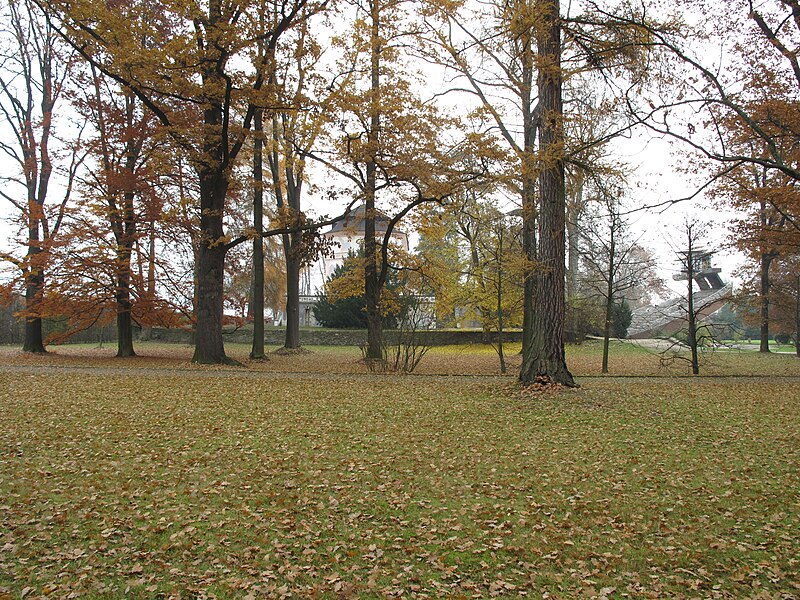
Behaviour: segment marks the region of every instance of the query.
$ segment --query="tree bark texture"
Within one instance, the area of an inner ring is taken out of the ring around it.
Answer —
[[[29,226],[28,247],[26,259],[25,290],[25,321],[23,351],[31,353],[46,353],[43,341],[42,319],[40,315],[40,306],[44,291],[44,280],[43,269],[40,264],[42,256],[41,242],[39,238],[40,220],[37,215],[43,209],[32,198],[29,202]]]
[[[18,40],[20,57],[26,64],[29,74],[37,72],[41,75],[41,96],[39,100],[41,111],[41,128],[37,141],[37,134],[33,107],[36,101],[32,91],[35,87],[28,81],[28,91],[21,101],[14,99],[18,106],[26,108],[17,116],[24,116],[26,120],[18,125],[23,133],[21,148],[24,159],[23,170],[27,193],[27,204],[28,246],[24,265],[26,310],[23,351],[33,353],[45,353],[41,312],[41,304],[44,296],[45,280],[45,261],[47,250],[45,243],[51,240],[56,231],[49,229],[44,209],[53,167],[49,151],[49,141],[51,136],[55,103],[53,73],[53,45],[54,33],[47,27],[41,37],[29,30],[30,38],[26,39],[24,35]],[[14,16],[15,25],[21,31],[27,30],[19,16]],[[28,50],[28,45],[39,50],[31,55]],[[35,18],[29,13],[29,18]]]
[[[210,246],[206,240],[202,240],[199,252],[196,311],[195,346],[192,362],[203,364],[227,363],[222,334],[223,292],[225,248],[221,245]]]
[[[287,322],[285,336],[284,347],[289,350],[301,348],[300,327],[300,280],[303,256],[303,233],[296,231],[284,236],[285,246],[288,250],[285,255],[285,259],[287,278],[287,299],[286,306]],[[302,174],[295,172],[293,168],[286,166],[287,200],[293,214],[299,218],[301,214],[302,181]]]
[[[43,330],[41,317],[37,316],[44,286],[44,279],[39,273],[29,273],[26,278],[25,309],[26,314],[25,321],[23,351],[31,353],[46,353],[43,341]]]
[[[521,164],[522,243],[524,253],[529,266],[537,263],[537,237],[536,232],[538,209],[536,191],[536,146],[537,124],[532,103],[534,80],[534,41],[532,32],[528,32],[522,41],[522,80],[521,85],[523,128],[523,150]],[[532,338],[532,316],[534,309],[534,298],[535,290],[533,274],[527,270],[524,281],[523,296],[523,333],[522,352],[524,356]]]
[[[229,182],[230,154],[227,126],[225,116],[223,90],[229,89],[223,73],[226,58],[210,39],[200,68],[207,105],[203,112],[204,134],[202,145],[202,156],[195,160],[195,169],[198,174],[200,197],[200,228],[195,325],[195,349],[192,362],[207,364],[230,362],[225,354],[222,333],[222,323],[224,312],[224,262],[227,249],[223,223],[226,196]],[[220,0],[210,0],[208,8],[208,29],[218,34],[217,28],[223,17]]]
[[[297,349],[301,347],[300,330],[300,302],[299,302],[301,262],[298,253],[298,248],[301,242],[295,239],[301,236],[298,234],[292,234],[286,237],[290,238],[289,251],[286,255],[286,283],[287,287],[286,310],[286,328],[284,344],[285,349]]]
[[[131,292],[131,248],[122,247],[118,249],[118,263],[117,284],[115,293],[117,320],[117,357],[128,357],[135,356],[133,344],[133,326]]]
[[[116,255],[116,287],[115,294],[117,318],[117,357],[128,357],[135,356],[133,344],[133,326],[131,292],[132,260],[133,249],[137,236],[137,218],[134,208],[135,196],[133,179],[139,152],[133,139],[129,137],[126,143],[124,168],[127,178],[126,189],[123,190],[121,211],[116,205],[115,194],[110,194],[110,219],[117,246]],[[130,132],[134,126],[135,106],[133,96],[126,93],[126,122]]]
[[[533,294],[532,309],[529,321],[530,338],[524,349],[519,380],[525,385],[541,380],[574,387],[574,380],[566,365],[564,346],[565,289],[565,224],[566,218],[563,114],[559,2],[541,2],[544,25],[537,39],[540,62],[537,83],[541,112],[539,135],[541,162],[539,177],[539,200],[537,258],[540,266],[533,274]]]
[[[222,326],[224,291],[224,265],[226,250],[223,228],[223,207],[228,184],[226,175],[214,169],[199,172],[201,209],[199,250],[197,267],[195,349],[192,361],[196,363],[211,364],[228,362],[225,352],[222,334]]]
[[[117,325],[118,345],[116,357],[130,357],[135,356],[133,345],[133,321],[131,311],[129,310],[118,310],[116,319]]]
[[[253,334],[250,358],[255,359],[263,359],[265,355],[264,333],[264,319],[265,315],[264,296],[264,256],[263,239],[260,233],[263,229],[263,118],[262,109],[257,109],[254,118],[254,143],[253,166],[254,189],[253,196],[253,225],[255,232],[253,239],[252,270],[252,292],[251,307],[253,322]]]
[[[380,114],[380,70],[381,64],[380,15],[379,0],[371,0],[371,100],[368,139],[370,157],[366,165],[365,208],[364,246],[365,254],[365,297],[367,320],[367,338],[366,359],[372,361],[383,361],[383,339],[381,305],[381,286],[377,266],[377,245],[375,237],[375,200],[377,184],[377,155],[379,144]]]
[[[286,323],[284,342],[284,348],[290,350],[297,349],[301,347],[300,330],[300,277],[302,264],[303,242],[303,234],[297,231],[281,235],[286,271],[286,301],[285,305]],[[284,168],[284,180],[281,179],[281,163],[277,148],[280,142],[279,132],[281,128],[281,124],[276,114],[272,121],[273,148],[269,156],[274,191],[278,209],[288,209],[292,224],[299,224],[301,213],[302,175],[295,172],[294,168],[287,163]]]

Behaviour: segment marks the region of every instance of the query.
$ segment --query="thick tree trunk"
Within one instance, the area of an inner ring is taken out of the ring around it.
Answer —
[[[31,353],[45,353],[46,351],[43,341],[43,334],[42,321],[41,317],[37,316],[41,296],[43,292],[44,283],[42,277],[37,277],[29,276],[26,286],[26,307],[25,311],[27,315],[25,319],[23,351]]]
[[[375,238],[375,226],[374,187],[371,191],[367,189],[364,242],[365,252],[365,298],[367,322],[367,347],[365,359],[370,360],[383,360],[383,342],[382,319],[380,304],[381,289],[379,285],[376,260],[377,246]],[[374,164],[373,164],[371,179],[375,182]],[[370,177],[368,169],[368,182]]]
[[[301,272],[303,236],[299,231],[282,235],[282,242],[286,271],[286,301],[285,305],[286,325],[283,349],[295,350],[300,348],[300,276]],[[281,180],[281,162],[278,149],[282,141],[279,133],[282,129],[278,116],[274,115],[272,121],[272,150],[269,155],[269,160],[277,206],[281,209],[289,209],[294,224],[299,224],[301,215],[302,171],[298,172],[285,158],[283,172],[285,179]]]
[[[201,67],[204,94],[207,104],[203,112],[204,136],[201,156],[193,162],[198,178],[200,198],[200,225],[199,256],[197,266],[197,286],[195,324],[195,349],[192,362],[207,364],[236,362],[228,359],[225,354],[222,332],[222,323],[224,312],[224,269],[227,239],[224,234],[225,199],[228,190],[231,161],[227,124],[224,90],[230,89],[223,75],[225,61],[218,47],[209,46]],[[222,19],[222,6],[220,0],[210,0],[207,10],[210,26],[215,28]]]
[[[25,321],[23,351],[31,353],[45,353],[46,351],[43,341],[43,334],[42,319],[39,315],[41,301],[44,291],[44,278],[37,260],[41,251],[38,247],[38,235],[36,240],[32,241],[28,253],[28,273],[26,277],[25,301]]]
[[[538,80],[539,100],[542,111],[539,132],[540,151],[543,158],[539,178],[540,209],[539,213],[537,255],[541,268],[533,274],[533,303],[529,321],[530,341],[524,348],[520,379],[523,385],[541,380],[575,387],[574,380],[566,365],[564,347],[565,285],[565,176],[563,158],[563,115],[559,2],[542,2],[541,7],[545,24],[538,40],[538,53],[541,59]]]
[[[112,210],[110,215],[117,244],[117,287],[115,291],[116,299],[118,348],[116,357],[130,357],[135,356],[133,344],[133,327],[131,293],[132,253],[137,234],[137,218],[134,208],[135,194],[133,190],[134,173],[139,151],[133,140],[129,139],[126,144],[125,173],[128,177],[127,188],[122,195],[123,206],[121,211]],[[128,128],[132,130],[134,126],[135,108],[133,97],[129,94],[126,98],[126,116]]]
[[[264,318],[265,314],[264,297],[264,259],[263,238],[260,234],[263,230],[263,120],[262,109],[258,109],[255,114],[254,121],[254,144],[253,167],[254,188],[253,201],[253,224],[255,233],[253,240],[252,269],[252,296],[250,306],[250,310],[253,320],[253,335],[250,359],[261,359],[265,358],[264,329]]]
[[[17,137],[24,160],[23,173],[27,194],[27,206],[28,246],[24,269],[26,306],[24,352],[45,353],[42,322],[42,305],[45,287],[45,259],[49,251],[48,244],[56,234],[59,225],[49,226],[44,209],[53,167],[49,153],[49,142],[51,135],[56,97],[53,75],[56,53],[52,47],[53,39],[49,27],[43,32],[29,26],[35,18],[29,4],[23,12],[14,14],[9,25],[17,34],[18,64],[30,78],[34,73],[41,76],[40,88],[28,79],[27,86],[20,86],[21,95],[15,98],[9,89],[5,89],[6,95],[19,110],[24,110],[25,118]],[[35,117],[33,106],[38,100],[41,110],[40,118]],[[13,156],[17,150],[6,150]]]
[[[133,324],[132,315],[130,309],[130,302],[121,301],[118,297],[117,328],[118,344],[117,357],[130,357],[135,356],[133,345]]]
[[[23,351],[31,353],[45,353],[46,351],[43,341],[42,319],[40,315],[41,303],[44,292],[44,277],[41,262],[42,254],[41,243],[39,234],[40,222],[38,216],[42,210],[41,206],[32,199],[29,203],[29,233],[27,257],[27,270],[25,280],[25,321]]]
[[[532,316],[534,308],[533,300],[535,291],[533,274],[529,269],[538,262],[536,232],[538,212],[535,175],[536,167],[536,134],[538,125],[535,121],[533,103],[534,72],[534,39],[531,31],[522,40],[522,81],[523,153],[521,166],[522,244],[524,254],[528,262],[523,287],[523,330],[522,351],[523,357],[532,338]]]
[[[534,273],[529,269],[538,262],[536,231],[538,209],[536,204],[535,187],[534,179],[523,173],[522,182],[522,204],[523,208],[522,223],[522,241],[523,251],[528,263],[523,286],[523,330],[522,351],[523,357],[533,337],[532,328],[532,317],[534,309],[535,280]]]
[[[36,159],[34,154],[35,144],[24,150],[29,159],[25,174],[28,199],[28,246],[26,258],[25,285],[26,306],[24,352],[37,353],[45,353],[41,313],[45,287],[44,260],[45,254],[43,239],[47,239],[46,228],[42,227],[45,216],[43,207],[50,175],[52,171],[47,148],[47,142],[49,135],[49,127],[46,127],[41,136],[40,153],[40,167],[38,181],[36,175]],[[28,124],[28,136],[33,141],[34,135],[30,124]],[[43,102],[43,115],[50,115]],[[49,124],[49,116],[45,119]],[[45,234],[41,233],[45,229]]]
[[[367,325],[367,340],[366,359],[372,361],[383,361],[383,339],[381,305],[381,283],[379,279],[377,265],[377,245],[375,237],[375,199],[377,184],[377,164],[376,159],[379,142],[380,118],[380,64],[381,52],[379,32],[380,15],[379,0],[371,0],[371,80],[372,102],[368,139],[370,158],[366,165],[364,248],[365,252],[365,294]]]
[[[223,228],[223,211],[225,195],[227,191],[227,180],[224,174],[216,170],[208,170],[199,172],[201,206],[199,252],[197,268],[195,331],[195,349],[192,362],[204,364],[226,363],[231,361],[226,357],[222,333],[222,323],[224,303],[224,265],[226,250]]]
[[[252,258],[253,266],[252,297],[250,308],[251,315],[253,322],[252,347],[249,355],[251,359],[265,359],[265,344],[264,340],[265,332],[264,285],[264,264],[263,239],[260,235],[256,235],[253,241],[253,254]]]
[[[24,336],[23,351],[36,354],[43,353],[47,353],[43,343],[43,338],[42,319],[38,317],[26,317],[25,321]]]
[[[295,256],[296,252],[292,252],[291,249],[295,244],[299,244],[299,240],[290,242],[290,251],[286,255],[287,288],[286,309],[286,317],[287,319],[284,346],[287,349],[296,349],[300,348],[300,305],[299,300],[300,278],[301,267],[299,257]],[[299,236],[291,235],[293,236],[285,236],[291,239]]]
[[[294,232],[284,236],[286,252],[285,257],[287,280],[287,295],[286,308],[287,324],[285,334],[284,348],[290,350],[299,349],[301,345],[300,334],[300,279],[302,263],[303,239],[303,234],[299,232]],[[287,199],[289,206],[295,215],[301,216],[302,175],[298,175],[291,169],[287,167],[286,171],[287,191]]]
[[[225,247],[221,245],[210,247],[207,242],[203,241],[200,247],[199,257],[196,308],[195,348],[192,362],[204,364],[213,364],[229,362],[225,354],[222,331]]]
[[[133,329],[132,308],[130,288],[130,271],[131,249],[124,248],[118,257],[118,274],[117,289],[115,293],[117,318],[117,357],[130,357],[135,356],[133,344]]]

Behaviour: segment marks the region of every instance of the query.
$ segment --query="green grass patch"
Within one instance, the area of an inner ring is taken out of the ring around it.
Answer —
[[[300,377],[229,369],[170,372],[130,367],[131,372],[0,372],[0,595],[109,598],[198,597],[543,597],[605,597],[792,598],[800,595],[800,384],[793,380],[749,379],[592,379],[580,390],[523,397],[508,383],[444,378],[407,378],[354,375]]]

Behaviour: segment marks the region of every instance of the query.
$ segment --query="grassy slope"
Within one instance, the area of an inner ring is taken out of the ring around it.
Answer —
[[[592,379],[579,391],[523,396],[502,382],[338,376],[328,379],[259,378],[231,369],[218,379],[194,374],[179,355],[126,361],[131,374],[0,373],[0,591],[0,595],[22,593],[115,598],[212,594],[218,597],[343,596],[551,596],[789,598],[800,596],[800,386],[791,379]],[[493,355],[445,348],[429,358],[428,369],[447,372],[473,363],[475,371],[492,370]],[[30,364],[118,364],[101,356],[90,359],[60,351],[60,355],[33,359],[7,353],[3,361]],[[328,364],[354,370],[352,350],[338,349],[286,360],[286,364]],[[782,357],[746,357],[741,369],[797,374],[797,364]],[[623,362],[633,374],[653,366],[648,356],[632,349]],[[592,373],[597,356],[587,348],[572,353],[572,363]],[[182,374],[136,371],[136,366],[166,366],[188,369]],[[280,370],[276,360],[250,369]]]

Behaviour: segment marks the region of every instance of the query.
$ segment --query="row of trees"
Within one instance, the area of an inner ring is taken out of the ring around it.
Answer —
[[[1,148],[19,167],[1,191],[22,227],[24,253],[5,252],[27,297],[25,351],[44,352],[40,318],[70,305],[78,315],[100,315],[100,306],[114,305],[119,329],[119,355],[133,355],[131,324],[175,323],[190,318],[195,330],[195,362],[226,362],[222,333],[226,278],[236,249],[252,240],[253,320],[262,326],[265,297],[264,257],[282,252],[286,285],[270,287],[276,296],[287,294],[287,347],[299,345],[298,281],[301,264],[325,249],[315,232],[359,201],[366,206],[363,277],[368,332],[367,359],[381,360],[385,289],[394,265],[388,241],[396,224],[423,206],[450,207],[487,188],[516,200],[522,225],[516,238],[496,228],[482,251],[495,253],[494,270],[471,280],[494,293],[494,313],[502,318],[507,273],[522,273],[523,382],[544,378],[571,386],[574,382],[564,360],[565,295],[575,276],[567,277],[567,227],[589,197],[619,216],[608,182],[619,173],[606,157],[606,142],[638,123],[683,140],[723,166],[717,181],[755,164],[787,184],[764,199],[795,228],[793,138],[796,67],[792,48],[794,3],[783,0],[768,9],[750,10],[748,33],[761,52],[756,61],[733,47],[736,69],[723,77],[688,54],[687,43],[703,36],[668,15],[651,16],[648,4],[601,6],[586,0],[568,9],[551,0],[488,3],[373,0],[333,3],[328,0],[160,3],[39,0],[8,0],[0,88],[4,121],[14,136]],[[309,220],[301,208],[311,163],[325,176],[318,192],[330,194],[332,219]],[[619,271],[633,251],[618,252],[615,218],[610,216],[611,261],[605,286],[606,322],[625,285]],[[687,104],[707,112],[717,139],[695,136],[700,126],[676,117]],[[432,94],[439,102],[421,98],[425,85],[415,65],[432,64],[444,83]],[[378,204],[391,214],[384,238],[376,236],[375,215]],[[731,138],[752,141],[753,152],[732,151]],[[523,258],[509,265],[504,249],[519,244]],[[256,330],[252,356],[263,356],[263,333]],[[747,73],[751,88],[731,89]],[[675,2],[678,10],[698,2]],[[468,210],[454,217],[469,222]]]

